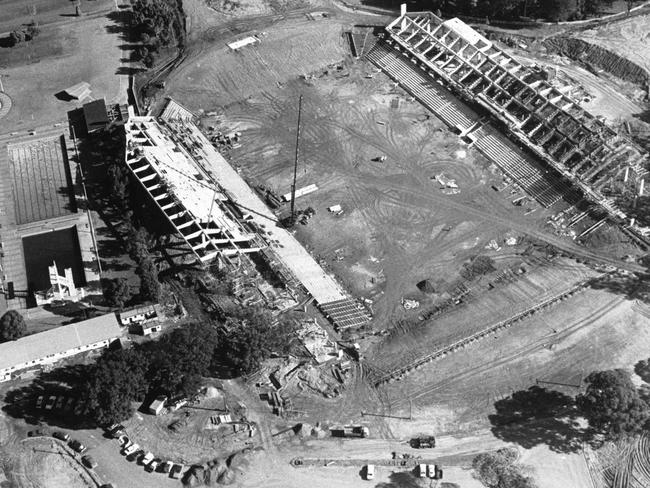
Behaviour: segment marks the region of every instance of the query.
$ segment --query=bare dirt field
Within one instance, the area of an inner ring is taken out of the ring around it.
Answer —
[[[28,23],[35,19],[41,26],[54,23],[59,23],[66,20],[75,14],[75,5],[68,0],[37,0],[31,1],[27,4],[21,0],[2,0],[0,3],[0,10],[3,14],[0,20],[0,37],[7,33]],[[109,10],[115,6],[114,0],[83,0],[79,4],[81,10],[85,15],[94,14]]]

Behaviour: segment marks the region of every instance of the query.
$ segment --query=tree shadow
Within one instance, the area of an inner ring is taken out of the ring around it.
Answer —
[[[377,484],[375,488],[422,488],[423,485],[420,482],[420,480],[414,473],[406,471],[407,472],[395,472],[390,474],[388,482],[382,482]]]
[[[605,290],[624,297],[629,300],[637,300],[644,303],[650,304],[650,275],[646,274],[625,275],[615,274],[611,274],[603,277],[591,280],[588,284],[589,287],[596,290]],[[647,267],[645,259],[642,264]]]
[[[579,451],[584,443],[596,444],[595,432],[591,429],[582,425],[579,421],[581,416],[573,397],[537,386],[533,386],[527,390],[515,392],[510,397],[497,401],[494,405],[496,412],[488,417],[492,425],[491,431],[498,438],[506,442],[516,443],[527,449],[540,445],[547,445],[552,451],[566,453]]]

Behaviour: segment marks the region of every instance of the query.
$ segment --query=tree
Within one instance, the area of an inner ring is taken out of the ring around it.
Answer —
[[[27,330],[26,325],[22,316],[18,311],[12,310],[8,310],[0,319],[0,342],[3,342],[15,340],[25,335]]]
[[[622,369],[592,372],[585,380],[588,385],[586,392],[577,397],[577,403],[592,428],[602,432],[609,440],[617,440],[632,435],[640,433],[646,423],[650,418],[650,406],[642,400],[627,371]]]
[[[641,360],[635,364],[634,369],[635,373],[646,383],[650,383],[650,357],[649,359]]]
[[[282,323],[273,325],[273,319],[270,313],[266,310],[258,308],[240,310],[237,315],[228,319],[221,341],[222,356],[231,368],[240,373],[249,373],[257,369],[261,363],[273,353],[284,353],[290,346],[292,330],[289,324]]]
[[[123,421],[133,414],[133,401],[142,401],[147,390],[147,385],[145,374],[147,367],[144,356],[133,350],[106,351],[91,369],[88,375],[88,381],[85,387],[85,394],[90,418],[100,425]]]
[[[536,484],[532,478],[524,473],[522,466],[514,464],[517,458],[516,450],[503,448],[495,452],[482,453],[475,457],[472,463],[472,467],[474,470],[474,476],[489,488],[535,488]]]
[[[103,291],[103,295],[109,307],[117,307],[119,310],[123,310],[124,305],[131,297],[130,288],[127,279],[123,278],[109,279],[104,278],[101,281]]]
[[[194,394],[199,386],[201,377],[209,374],[212,369],[213,362],[219,339],[215,328],[209,324],[191,324],[162,337],[159,342],[145,344],[139,348],[148,365],[147,380],[153,392],[174,396],[180,394],[187,395]]]
[[[154,263],[150,256],[141,261],[136,270],[136,274],[140,275],[140,295],[142,299],[157,302],[160,300],[161,286],[158,277],[158,272]]]
[[[15,30],[10,33],[10,37],[11,43],[14,46],[20,43],[25,42],[26,38],[25,33],[23,30]]]

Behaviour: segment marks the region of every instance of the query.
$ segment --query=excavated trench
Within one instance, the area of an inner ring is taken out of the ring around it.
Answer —
[[[631,61],[603,48],[579,39],[567,37],[555,37],[544,40],[544,45],[549,53],[559,54],[581,63],[592,70],[596,70],[601,69],[623,80],[637,84],[644,90],[648,88],[648,83],[650,79],[650,73],[640,66]]]

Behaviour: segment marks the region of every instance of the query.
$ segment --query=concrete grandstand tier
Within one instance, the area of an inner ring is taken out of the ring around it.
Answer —
[[[458,19],[442,20],[430,12],[403,13],[386,27],[396,50],[402,50],[434,78],[441,81],[458,95],[487,109],[491,115],[506,125],[510,133],[581,190],[591,200],[602,205],[613,217],[622,218],[625,214],[613,206],[613,199],[605,198],[603,190],[611,194],[613,181],[621,194],[612,197],[633,196],[640,190],[647,173],[648,157],[642,149],[630,141],[618,135],[600,120],[583,109],[566,94],[571,87],[548,82],[541,73],[520,63],[489,40]]]
[[[221,254],[227,256],[258,251],[261,247],[259,237],[233,212],[232,203],[221,187],[209,183],[194,156],[196,143],[183,126],[171,124],[159,124],[154,117],[131,117],[125,126],[127,140],[126,163],[156,204],[202,263],[207,262]]]

